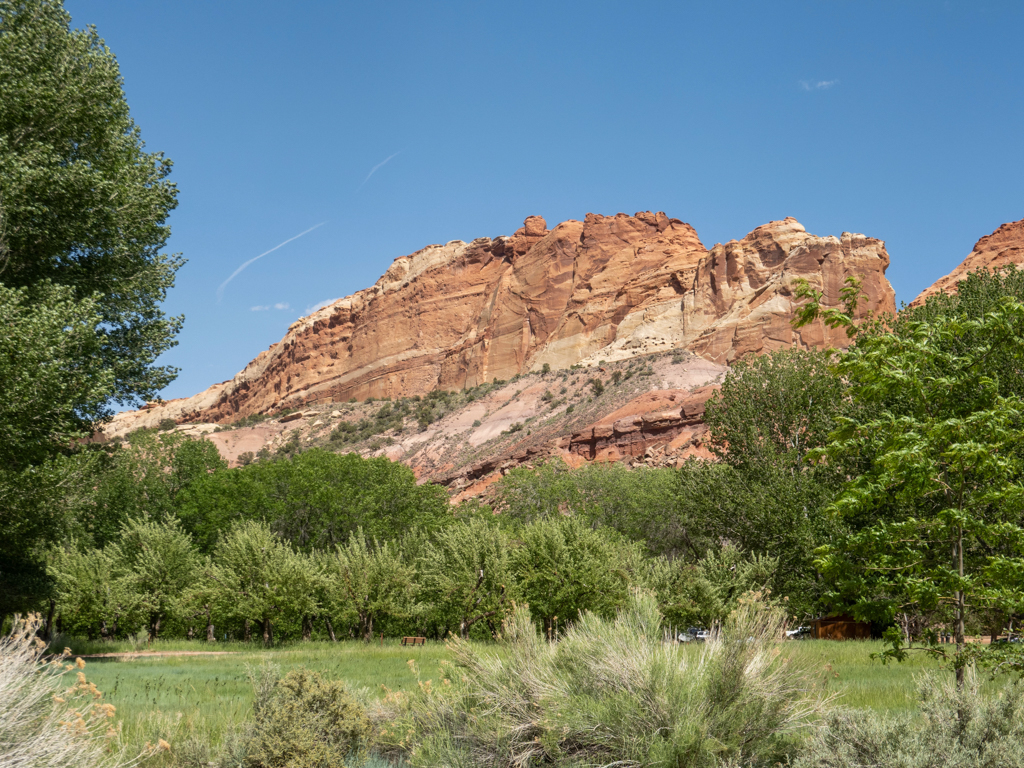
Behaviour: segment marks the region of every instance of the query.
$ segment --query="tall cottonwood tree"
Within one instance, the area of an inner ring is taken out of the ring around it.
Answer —
[[[818,564],[832,585],[832,601],[849,606],[861,618],[888,620],[899,610],[930,611],[944,606],[953,617],[956,650],[932,644],[930,652],[948,658],[962,687],[966,666],[984,653],[965,644],[965,620],[970,610],[1013,609],[1024,596],[1024,463],[1021,452],[1024,435],[1024,399],[1015,394],[1001,395],[998,373],[988,366],[991,360],[1012,361],[1018,371],[1024,364],[1024,305],[1005,296],[995,310],[976,320],[957,314],[906,323],[898,332],[862,333],[837,368],[850,382],[853,395],[866,407],[842,419],[828,446],[811,454],[813,460],[860,463],[865,469],[849,481],[831,509],[853,523],[847,536],[823,546]],[[906,656],[905,639],[894,629],[887,634],[890,656],[900,659]]]
[[[176,188],[168,180],[171,162],[158,153],[148,153],[128,110],[117,60],[93,29],[70,30],[70,17],[58,0],[0,0],[0,355],[0,567],[0,612],[32,608],[51,587],[44,574],[42,548],[68,533],[66,479],[74,492],[88,485],[89,460],[73,456],[76,440],[89,434],[94,422],[109,414],[112,401],[128,405],[150,398],[174,378],[175,369],[154,363],[172,344],[183,319],[167,317],[159,308],[183,260],[161,253],[169,234],[167,216],[176,204]]]
[[[108,396],[127,404],[153,395],[173,379],[175,369],[153,365],[157,357],[173,344],[182,318],[167,318],[159,307],[183,260],[160,253],[170,233],[166,217],[176,205],[177,188],[168,179],[172,163],[161,154],[147,152],[139,130],[130,115],[117,60],[94,29],[70,30],[70,16],[58,0],[0,0],[0,209],[2,244],[0,282],[10,287],[36,288],[52,283],[69,287],[77,300],[94,299],[101,321],[101,359],[114,380]]]

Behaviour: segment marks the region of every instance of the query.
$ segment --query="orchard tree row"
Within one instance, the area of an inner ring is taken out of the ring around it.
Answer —
[[[144,632],[149,640],[164,636],[253,639],[255,633],[268,646],[277,637],[374,638],[374,634],[495,637],[516,603],[527,604],[536,621],[551,635],[586,611],[609,617],[626,604],[630,587],[643,587],[657,594],[668,620],[684,626],[722,621],[743,594],[765,587],[778,562],[765,558],[746,559],[732,546],[708,555],[691,566],[645,555],[641,547],[608,528],[594,528],[577,515],[502,527],[479,515],[430,533],[414,528],[398,541],[370,540],[360,528],[345,543],[330,550],[298,551],[262,522],[238,521],[218,539],[210,555],[204,556],[174,517],[159,521],[134,519],[125,524],[115,541],[102,548],[79,548],[72,541],[53,553],[49,570],[55,585],[56,624],[60,633],[110,639]]]

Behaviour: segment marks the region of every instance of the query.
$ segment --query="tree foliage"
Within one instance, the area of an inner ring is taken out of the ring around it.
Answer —
[[[586,611],[610,618],[626,603],[631,577],[628,569],[632,562],[640,559],[639,552],[630,552],[630,545],[609,528],[592,528],[581,516],[551,518],[536,522],[522,529],[512,556],[512,567],[515,578],[517,596],[527,603],[534,618],[548,632],[575,621]]]
[[[619,463],[586,465],[572,470],[562,461],[554,460],[535,467],[523,467],[511,469],[498,486],[495,505],[505,516],[518,521],[542,520],[566,514],[581,515],[592,523],[613,528],[630,539],[644,541],[652,552],[677,554],[681,551],[691,551],[699,557],[700,546],[694,547],[691,521],[679,519],[679,479],[675,472],[668,469],[642,468],[630,469]]]
[[[721,460],[740,468],[749,468],[758,463],[782,461],[801,468],[807,452],[826,443],[838,416],[849,409],[850,404],[843,379],[834,369],[833,354],[821,351],[790,349],[747,358],[734,364],[724,379],[721,389],[708,401],[705,418],[711,434],[713,449]]]
[[[326,595],[326,608],[341,626],[352,627],[352,634],[365,639],[373,638],[374,626],[383,619],[407,618],[414,612],[415,574],[413,567],[407,563],[396,545],[388,542],[368,541],[360,528],[346,544],[337,546],[333,552],[325,555],[321,559]]]
[[[44,575],[43,549],[75,528],[72,511],[77,509],[91,461],[68,458],[97,421],[109,415],[112,401],[130,405],[152,397],[175,376],[174,368],[154,365],[158,356],[173,345],[182,320],[165,316],[160,307],[182,261],[160,253],[170,232],[165,219],[175,205],[176,189],[167,179],[172,164],[161,155],[147,153],[127,106],[117,63],[94,29],[71,31],[69,15],[58,0],[0,0],[0,381],[0,608],[22,610],[36,605],[52,586]]]
[[[727,544],[719,549],[709,549],[705,555],[693,565],[661,558],[650,560],[639,582],[656,594],[660,609],[671,626],[683,629],[693,626],[709,628],[724,623],[729,615],[740,607],[740,601],[755,594],[768,603],[768,589],[779,566],[779,558],[745,554],[733,544]]]
[[[201,562],[190,536],[182,530],[179,523],[172,518],[161,521],[137,519],[130,520],[122,527],[118,541],[108,548],[109,555],[123,573],[128,587],[137,597],[139,608],[146,617],[149,640],[157,639],[163,622],[170,616],[180,614],[189,591],[200,577]]]
[[[438,634],[457,633],[464,638],[479,621],[489,625],[493,633],[512,607],[512,596],[508,588],[513,584],[513,577],[509,537],[504,530],[484,520],[477,518],[439,530],[426,545],[417,565],[421,599],[431,608],[432,618],[442,629]]]
[[[933,644],[931,652],[948,658],[962,682],[964,669],[979,649],[964,646],[964,621],[971,608],[1011,609],[1020,605],[1024,580],[1024,533],[1021,443],[1024,433],[1024,400],[1014,394],[1004,396],[988,363],[990,359],[1014,360],[1018,370],[1024,362],[1024,305],[1005,297],[996,310],[979,319],[939,315],[928,321],[907,322],[898,333],[863,334],[840,364],[839,371],[850,380],[856,397],[870,407],[843,419],[830,445],[814,454],[821,461],[861,460],[867,467],[850,480],[832,508],[839,515],[854,522],[847,537],[826,544],[821,551],[821,568],[834,586],[833,600],[850,605],[860,617],[891,620],[897,611],[948,608],[956,638],[956,651]],[[895,629],[888,634],[891,656],[903,658],[905,640]]]
[[[296,552],[262,523],[243,521],[233,526],[218,544],[206,577],[214,583],[213,598],[220,615],[244,622],[247,630],[250,622],[256,622],[261,629],[264,645],[273,644],[273,622],[281,618],[300,618],[316,612],[320,575],[308,558]]]
[[[315,448],[289,459],[257,462],[241,468],[218,471],[199,478],[183,492],[178,514],[205,551],[210,551],[219,533],[238,520],[262,520],[301,550],[330,549],[347,541],[361,526],[369,538],[392,539],[415,526],[429,531],[452,519],[444,489],[432,484],[418,485],[411,469],[383,457],[366,459],[356,454],[341,455]]]
[[[69,13],[55,0],[1,0],[0,7],[0,279],[8,288],[25,288],[35,304],[44,304],[50,283],[68,287],[74,299],[99,315],[99,348],[72,353],[73,360],[95,359],[112,377],[108,396],[124,404],[151,397],[174,378],[175,370],[152,364],[173,342],[182,318],[167,318],[159,308],[182,260],[159,253],[170,234],[166,218],[176,204],[176,187],[167,180],[172,164],[159,153],[146,153],[139,129],[130,117],[117,60],[93,29],[71,31]]]

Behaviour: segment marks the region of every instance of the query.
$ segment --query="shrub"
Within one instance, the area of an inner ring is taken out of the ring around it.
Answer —
[[[74,665],[64,655],[40,664],[44,645],[34,637],[39,627],[38,617],[17,622],[12,632],[0,641],[0,766],[61,766],[89,768],[100,765],[119,766],[127,763],[119,754],[104,755],[117,733],[111,725],[115,707],[101,703],[102,695],[80,670],[84,665],[80,658]],[[65,676],[76,669],[76,682],[66,688]]]
[[[519,606],[505,625],[502,654],[488,656],[461,640],[450,644],[456,669],[437,686],[426,680],[410,696],[391,695],[375,706],[372,717],[381,721],[380,746],[419,765],[486,766],[565,765],[665,765],[694,768],[778,758],[783,736],[807,724],[827,703],[809,692],[812,676],[780,656],[777,642],[785,618],[782,612],[750,599],[740,606],[719,635],[697,649],[661,642],[662,618],[651,595],[636,592],[614,621],[587,613],[554,644],[540,638],[525,606]]]
[[[478,419],[477,419],[473,421],[472,427],[476,428],[481,426],[482,422]]]
[[[551,367],[549,363],[544,363],[542,367],[541,372],[542,374],[546,374],[550,373],[551,369]]]
[[[342,768],[359,755],[365,745],[370,732],[370,723],[363,709],[347,691],[340,681],[325,680],[315,672],[302,668],[290,672],[280,680],[276,680],[276,669],[269,665],[249,674],[254,687],[253,722],[245,737],[244,758],[246,768]]]
[[[594,396],[600,396],[604,391],[604,383],[599,379],[595,378],[588,381],[593,390]]]
[[[623,375],[621,371],[617,370],[611,374],[612,382],[614,385],[618,385],[622,379]]]
[[[928,768],[939,765],[945,768],[1024,768],[1024,683],[1007,684],[998,695],[982,695],[975,675],[969,674],[962,690],[958,691],[951,676],[933,674],[920,679],[920,716],[904,715],[893,717],[862,711],[839,710],[831,715],[794,764],[794,768],[839,768],[868,765],[878,768]]]
[[[165,418],[160,420],[158,427],[158,431],[167,431],[175,429],[177,425],[177,423],[174,419],[170,418]]]

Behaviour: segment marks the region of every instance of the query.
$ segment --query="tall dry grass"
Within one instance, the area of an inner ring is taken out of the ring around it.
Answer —
[[[17,620],[11,634],[0,639],[0,767],[5,768],[90,768],[128,765],[118,746],[118,731],[114,723],[115,707],[102,702],[102,693],[85,678],[83,660],[72,662],[67,655],[43,659],[45,645],[35,636],[39,626],[38,616],[31,616],[23,620]]]
[[[637,592],[613,621],[586,614],[555,644],[539,637],[526,607],[519,606],[505,626],[503,653],[488,654],[461,640],[451,644],[453,663],[446,678],[421,682],[417,693],[386,696],[371,712],[378,725],[377,742],[387,754],[405,757],[414,765],[522,767],[544,763],[562,766],[673,766],[680,768],[771,762],[781,756],[786,736],[817,719],[829,705],[826,697],[815,693],[814,674],[785,658],[780,641],[785,613],[757,600],[745,600],[714,639],[697,649],[662,642],[662,619],[653,596]]]

